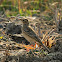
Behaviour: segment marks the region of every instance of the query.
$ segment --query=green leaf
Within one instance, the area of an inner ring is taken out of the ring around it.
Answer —
[[[22,14],[23,13],[21,8],[20,10],[20,14]]]

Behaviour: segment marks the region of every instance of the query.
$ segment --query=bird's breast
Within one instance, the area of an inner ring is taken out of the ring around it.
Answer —
[[[35,44],[36,40],[29,36],[24,32],[23,31],[23,35],[25,39],[29,42],[31,43],[29,44]]]

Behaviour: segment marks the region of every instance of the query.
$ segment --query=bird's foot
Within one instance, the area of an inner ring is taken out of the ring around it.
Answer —
[[[36,42],[34,46],[33,44],[25,46],[26,50],[26,51],[35,50],[35,49],[40,47],[37,42]]]

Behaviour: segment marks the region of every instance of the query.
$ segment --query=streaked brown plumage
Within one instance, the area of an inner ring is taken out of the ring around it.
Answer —
[[[32,44],[35,44],[33,43],[37,42],[41,45],[49,52],[49,49],[43,45],[40,39],[39,38],[31,28],[29,28],[29,23],[27,19],[23,19],[21,20],[23,23],[22,32],[24,37]]]

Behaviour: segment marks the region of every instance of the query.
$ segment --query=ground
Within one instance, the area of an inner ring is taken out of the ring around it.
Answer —
[[[50,49],[50,53],[43,48],[36,48],[35,50],[31,50],[27,51],[26,48],[23,47],[23,45],[25,45],[29,44],[29,40],[28,42],[23,36],[19,37],[21,36],[17,36],[17,34],[21,35],[21,28],[20,30],[21,26],[21,22],[16,18],[27,18],[29,21],[30,25],[32,28],[33,30],[35,26],[36,30],[38,30],[38,24],[35,23],[40,23],[41,27],[40,25],[41,30],[46,30],[44,31],[48,30],[52,29],[52,30],[56,28],[57,28],[54,21],[53,20],[51,21],[45,21],[42,19],[40,18],[42,17],[30,17],[32,18],[28,17],[24,17],[20,16],[8,18],[9,17],[3,16],[5,17],[0,17],[0,61],[3,62],[23,62],[21,61],[26,62],[62,62],[62,38],[58,37],[56,39],[56,43],[54,46],[53,44],[51,48],[47,47]],[[55,31],[51,34],[56,33],[57,33],[57,31]],[[61,33],[60,35],[62,36]],[[11,22],[8,22],[9,21]],[[38,33],[37,34],[38,36]]]

